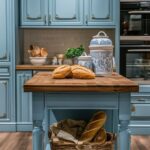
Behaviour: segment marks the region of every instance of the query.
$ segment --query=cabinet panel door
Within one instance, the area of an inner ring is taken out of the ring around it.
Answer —
[[[28,131],[32,130],[32,93],[28,92],[24,92],[23,86],[26,80],[30,79],[32,76],[32,72],[30,71],[25,71],[19,72],[18,70],[17,75],[17,131]]]
[[[9,88],[10,84],[9,86],[9,79],[0,79],[0,122],[3,121],[10,121],[10,111],[11,111],[10,109],[11,101],[9,101],[10,97],[9,96],[10,91]]]
[[[88,7],[85,8],[86,14],[86,23],[89,25],[110,25],[108,24],[112,25],[113,23],[113,4],[114,0],[89,0],[85,2],[88,4],[84,5]]]
[[[47,23],[47,15],[48,15],[47,11],[48,9],[47,0],[21,0],[21,25],[38,25],[36,26],[41,25],[47,25],[48,21]]]
[[[82,25],[83,23],[83,0],[50,0],[49,7],[49,24],[52,25]]]
[[[8,55],[7,42],[6,44],[7,40],[7,15],[6,17],[7,13],[7,0],[1,0],[0,3],[0,20],[1,18],[0,27],[0,62],[3,61],[1,62],[6,61],[8,61]]]

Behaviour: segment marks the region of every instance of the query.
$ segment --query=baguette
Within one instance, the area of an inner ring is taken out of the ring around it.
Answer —
[[[71,69],[73,76],[73,78],[82,79],[94,79],[95,78],[95,74],[89,69],[85,67],[78,65],[74,65],[70,67],[72,68]]]
[[[105,143],[107,139],[107,134],[105,129],[103,128],[101,128],[98,132],[94,138],[93,142],[97,142],[101,144]]]
[[[94,115],[87,125],[85,129],[80,138],[80,141],[84,142],[88,142],[92,141],[92,140],[96,135],[98,132],[104,125],[106,121],[107,116],[106,115],[104,112],[99,112],[95,114]]]
[[[57,79],[63,79],[69,76],[70,76],[71,72],[71,67],[68,65],[63,65],[59,67],[54,70],[52,74],[52,78]]]

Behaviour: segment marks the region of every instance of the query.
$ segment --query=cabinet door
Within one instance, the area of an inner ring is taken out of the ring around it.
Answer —
[[[83,0],[49,0],[49,25],[82,25],[83,23]]]
[[[7,5],[7,0],[1,0],[0,3],[0,17],[1,21],[0,26],[0,62],[8,61],[8,53],[7,42],[6,44],[7,40],[7,23],[6,25],[7,21],[7,15],[6,17],[7,12],[7,8],[6,5],[7,7],[6,3]]]
[[[47,20],[48,12],[48,0],[21,0],[21,25],[28,25],[35,26],[33,25],[37,26],[46,25],[48,24]]]
[[[114,12],[113,11],[114,0],[85,0],[85,23],[88,25],[112,25],[114,24],[113,15]]]
[[[10,112],[11,110],[10,108],[11,104],[10,97],[9,93],[10,95],[10,91],[9,87],[10,87],[9,83],[9,79],[0,79],[0,123],[1,121],[4,122],[9,122],[11,117],[10,118],[11,112]]]
[[[17,131],[31,131],[32,129],[32,93],[28,92],[24,92],[23,86],[26,80],[30,79],[32,76],[32,72],[30,71],[18,71],[17,74],[17,93],[16,91],[17,95]]]

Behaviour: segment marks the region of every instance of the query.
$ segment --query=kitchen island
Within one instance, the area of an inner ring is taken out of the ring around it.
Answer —
[[[49,125],[53,122],[52,117],[52,111],[62,109],[78,109],[76,110],[85,109],[95,109],[112,110],[114,111],[113,115],[113,132],[116,132],[118,136],[118,142],[116,149],[125,150],[130,150],[130,135],[128,126],[130,119],[130,92],[138,92],[138,85],[132,81],[114,72],[111,76],[105,77],[97,77],[94,79],[87,80],[75,79],[52,79],[50,72],[40,72],[34,76],[24,84],[24,92],[42,92],[44,96],[44,109],[41,113],[43,114],[43,125],[45,132],[45,136],[44,145],[46,150],[50,149],[50,146],[48,138],[48,131]],[[40,134],[36,134],[33,137],[33,150],[41,150],[40,146],[36,139],[39,139]],[[50,115],[50,120],[49,118]]]

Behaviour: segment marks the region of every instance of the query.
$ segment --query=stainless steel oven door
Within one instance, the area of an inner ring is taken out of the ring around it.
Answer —
[[[121,74],[127,77],[128,78],[135,80],[139,80],[143,81],[144,85],[145,83],[149,84],[148,81],[150,81],[150,49],[150,45],[122,45],[121,47],[121,51],[120,68]]]

